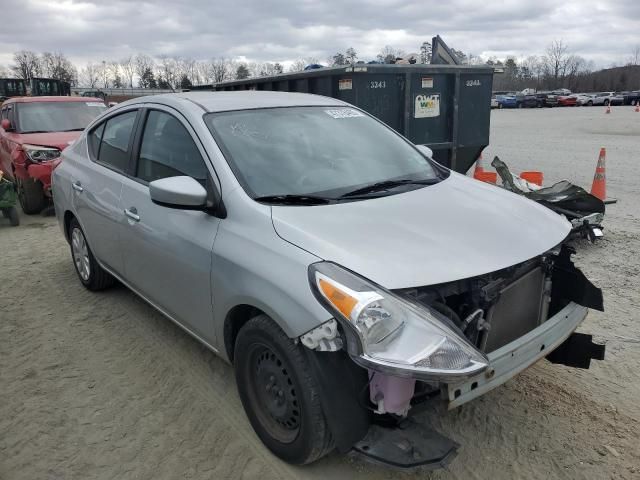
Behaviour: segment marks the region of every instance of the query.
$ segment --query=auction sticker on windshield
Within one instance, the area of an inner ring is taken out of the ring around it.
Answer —
[[[336,109],[324,110],[327,114],[337,119],[344,118],[364,117],[364,114],[356,110],[348,108],[339,108],[341,109]]]
[[[87,106],[92,107],[105,107],[105,104],[101,102],[85,102]]]

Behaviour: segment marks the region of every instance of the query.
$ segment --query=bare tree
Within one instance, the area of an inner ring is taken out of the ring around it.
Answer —
[[[126,84],[129,88],[133,88],[133,79],[135,75],[136,71],[136,67],[133,55],[128,55],[130,56],[124,58],[120,60],[120,68],[126,80]]]
[[[111,79],[110,76],[110,69],[109,69],[106,61],[102,60],[97,66],[97,72],[102,88],[109,88]]]
[[[150,73],[153,73],[155,67],[155,63],[153,59],[147,55],[143,54],[137,54],[134,60],[135,66],[135,73],[139,80],[148,77]]]
[[[628,60],[628,65],[640,65],[640,44],[633,46],[632,52]]]
[[[219,83],[225,80],[230,79],[232,70],[229,60],[223,57],[212,59],[209,63],[209,76],[213,83]]]
[[[3,65],[0,65],[0,77],[7,77],[10,75],[9,71],[10,70]]]
[[[387,45],[381,49],[376,58],[381,62],[389,64],[390,63],[394,63],[397,58],[405,56],[405,52],[401,49],[397,49],[389,45]]]
[[[297,72],[302,71],[309,65],[318,64],[319,60],[314,57],[307,57],[302,59],[299,59],[293,62],[289,69],[289,72]]]
[[[100,74],[98,66],[90,62],[82,69],[80,77],[81,84],[88,87],[93,88],[97,87],[98,83],[100,79]]]
[[[554,83],[557,84],[559,79],[564,76],[569,61],[568,46],[561,40],[554,40],[547,48],[545,57],[546,69],[549,75],[554,79]]]
[[[42,73],[44,76],[71,83],[77,83],[77,69],[65,55],[60,52],[43,52],[40,62]]]
[[[41,64],[40,59],[36,53],[31,51],[23,50],[13,54],[14,64],[11,68],[15,75],[24,80],[29,80],[34,77],[37,77],[41,72]]]
[[[180,78],[178,74],[178,59],[164,55],[159,58],[160,62],[159,67],[160,78],[172,89],[177,88]]]
[[[357,54],[354,48],[350,47],[346,50],[345,55],[345,59],[351,64],[355,64],[357,60]]]
[[[420,47],[420,63],[423,64],[427,64],[431,62],[432,50],[432,46],[430,42],[424,41]]]

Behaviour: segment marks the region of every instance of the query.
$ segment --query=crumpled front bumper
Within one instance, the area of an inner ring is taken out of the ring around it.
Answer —
[[[27,168],[27,172],[29,177],[39,181],[42,183],[45,195],[50,196],[51,194],[51,173],[55,167],[54,162],[42,162],[44,163],[30,164]]]
[[[502,384],[550,353],[564,342],[584,320],[588,312],[587,308],[572,302],[541,325],[518,339],[488,354],[489,364],[488,368],[483,372],[459,382],[445,384],[448,397],[448,408],[452,409],[480,396]]]

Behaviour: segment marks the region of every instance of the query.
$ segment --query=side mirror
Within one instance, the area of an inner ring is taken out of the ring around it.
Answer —
[[[198,210],[206,208],[207,193],[206,189],[196,180],[187,176],[177,176],[156,180],[149,183],[149,188],[151,200],[155,203],[169,208]]]
[[[7,119],[3,119],[0,123],[1,128],[8,132],[13,131],[13,129],[9,120]]]
[[[433,151],[428,147],[424,145],[416,145],[416,146],[418,150],[429,158],[433,158]]]

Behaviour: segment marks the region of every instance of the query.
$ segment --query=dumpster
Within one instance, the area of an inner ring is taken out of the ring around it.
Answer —
[[[327,96],[343,100],[364,110],[376,117],[415,143],[425,145],[432,149],[436,161],[462,174],[468,170],[489,142],[490,104],[494,68],[486,66],[403,64],[356,64],[351,66],[324,68],[275,76],[223,82],[214,85],[196,86],[190,90],[259,90],[309,93]]]

